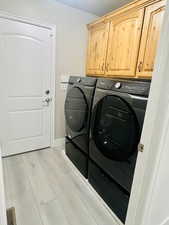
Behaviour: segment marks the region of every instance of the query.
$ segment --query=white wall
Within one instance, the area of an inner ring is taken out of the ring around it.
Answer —
[[[70,7],[59,3],[54,0],[0,0],[0,10],[5,11],[14,15],[33,19],[51,24],[56,24],[56,89],[56,105],[55,138],[60,138],[64,136],[64,115],[63,108],[65,95],[65,91],[61,90],[59,84],[61,75],[69,75],[71,74],[76,75],[85,75],[85,62],[87,43],[87,31],[86,24],[92,21],[97,18],[96,16]]]

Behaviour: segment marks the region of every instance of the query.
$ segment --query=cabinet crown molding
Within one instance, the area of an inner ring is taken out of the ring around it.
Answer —
[[[110,20],[111,20],[111,18],[122,13],[124,13],[131,10],[132,12],[133,8],[135,11],[138,7],[139,10],[139,8],[143,8],[147,6],[158,2],[162,2],[166,3],[168,1],[166,0],[136,0],[134,1],[133,1],[117,9],[112,11],[113,12],[108,13],[101,17],[91,23],[87,24],[88,29],[92,28],[92,27],[97,25],[98,24],[102,22],[105,23]]]

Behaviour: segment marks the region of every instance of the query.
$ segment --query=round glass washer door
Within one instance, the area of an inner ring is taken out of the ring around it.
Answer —
[[[75,132],[79,132],[84,128],[85,124],[88,114],[88,106],[87,101],[85,95],[82,90],[78,87],[74,87],[68,91],[67,96],[65,102],[65,116],[66,122],[70,129]]]
[[[121,161],[126,160],[136,151],[139,139],[139,125],[135,113],[132,109],[130,105],[122,98],[118,96],[114,95],[109,95],[101,99],[97,104],[94,109],[95,113],[94,120],[92,128],[92,133],[93,139],[97,147],[105,156],[114,160]]]

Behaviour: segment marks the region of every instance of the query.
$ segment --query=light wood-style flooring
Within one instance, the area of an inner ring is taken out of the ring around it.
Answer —
[[[109,210],[97,194],[74,166],[68,159],[63,150],[49,149],[37,151],[3,159],[4,172],[6,195],[7,207],[15,206],[16,211],[17,225],[118,225],[118,222],[114,218]]]

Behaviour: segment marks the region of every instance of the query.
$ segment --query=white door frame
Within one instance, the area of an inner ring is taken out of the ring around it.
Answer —
[[[159,225],[169,225],[169,197],[168,193],[169,187],[169,179],[165,179],[169,176],[169,159],[168,164],[164,161],[169,157],[169,36],[168,38],[169,30],[169,2],[167,2],[166,13],[165,11],[164,20],[156,61],[152,82],[145,120],[141,139],[141,143],[144,144],[144,149],[143,153],[139,152],[134,179],[128,213],[126,223],[126,225],[152,225],[152,219],[155,219]],[[159,191],[159,187],[161,187],[161,192]],[[165,199],[162,205],[161,201]],[[164,209],[168,209],[168,212]]]
[[[56,54],[55,56],[56,42],[56,26],[37,21],[31,19],[14,16],[6,12],[2,11],[0,11],[0,18],[3,18],[24,23],[30,24],[41,27],[46,28],[51,30],[52,42],[52,61],[51,80],[51,95],[52,99],[51,114],[51,147],[54,143],[54,137],[55,111],[55,75],[56,77],[55,68],[55,64],[56,66],[55,60]],[[3,173],[2,162],[2,156],[1,145],[0,148],[0,200],[1,198],[0,205],[0,224],[7,225],[6,210],[5,198],[4,187]]]
[[[45,23],[34,20],[27,18],[19,17],[0,10],[0,18],[3,18],[11,20],[29,24],[40,27],[45,28],[49,30],[51,30],[52,48],[52,60],[51,79],[50,84],[51,82],[51,89],[50,91],[52,99],[51,106],[51,128],[50,135],[51,133],[50,147],[54,145],[55,137],[54,139],[55,127],[55,80],[56,72],[55,68],[56,64],[56,25],[50,24]]]
[[[0,224],[7,225],[6,209],[5,197],[4,186],[3,171],[1,153],[2,153],[1,150],[1,145],[0,148]]]

